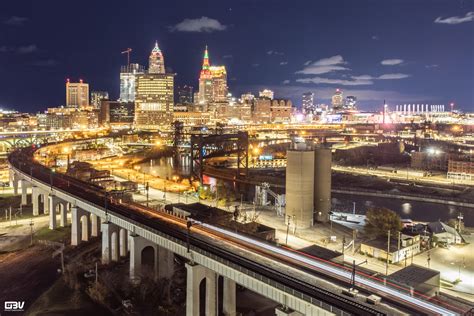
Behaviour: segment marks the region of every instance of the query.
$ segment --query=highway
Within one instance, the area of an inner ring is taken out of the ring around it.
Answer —
[[[231,245],[235,245],[252,252],[256,252],[265,257],[287,264],[289,269],[297,269],[311,273],[320,277],[321,275],[349,283],[351,278],[350,269],[289,249],[280,247],[250,238],[207,223],[195,222],[190,239],[190,244],[194,247],[207,251],[248,269],[331,305],[340,307],[343,311],[359,315],[378,315],[383,314],[376,309],[360,303],[345,296],[320,288],[304,280],[294,278],[290,273],[286,274],[275,270],[267,265],[251,260],[247,257],[230,251],[224,247],[217,247],[209,243],[205,236],[210,237]],[[9,157],[10,164],[36,179],[81,199],[86,200],[100,207],[108,200],[108,211],[157,230],[184,243],[187,238],[185,221],[163,212],[157,212],[136,203],[124,204],[119,204],[105,196],[103,189],[64,175],[53,172],[32,160],[33,149],[29,148],[14,152]],[[457,315],[463,311],[457,311],[455,307],[445,308],[426,300],[420,295],[411,296],[407,290],[390,286],[385,286],[381,280],[358,273],[355,279],[357,287],[364,291],[373,293],[422,313],[426,314]]]

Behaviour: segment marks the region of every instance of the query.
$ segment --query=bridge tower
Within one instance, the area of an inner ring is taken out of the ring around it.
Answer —
[[[245,178],[248,174],[248,150],[249,144],[247,132],[239,132],[234,134],[211,135],[205,136],[201,134],[191,136],[191,169],[193,174],[197,176],[202,183],[202,179],[204,168],[204,159],[209,158],[224,156],[236,155],[237,160],[236,165],[237,168],[236,177]]]

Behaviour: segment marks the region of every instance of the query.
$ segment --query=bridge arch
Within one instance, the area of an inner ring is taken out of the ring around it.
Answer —
[[[200,281],[199,286],[199,315],[201,316],[205,316],[206,314],[206,296],[208,284],[207,285],[208,282],[206,277],[205,277]]]
[[[155,266],[157,265],[156,258],[156,251],[155,247],[151,246],[147,246],[142,249],[141,254],[141,267],[142,275],[144,276],[148,275],[152,277],[154,279],[156,279]]]

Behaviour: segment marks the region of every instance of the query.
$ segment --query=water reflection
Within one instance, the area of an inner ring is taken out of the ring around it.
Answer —
[[[401,212],[406,215],[410,214],[412,210],[412,205],[409,203],[405,203],[401,204]]]
[[[191,173],[190,156],[188,155],[183,155],[178,159],[180,159],[177,165],[172,157],[164,157],[157,159],[152,159],[148,162],[143,163],[139,164],[141,170],[146,173],[163,178],[171,179],[175,176],[179,176],[181,178],[189,178]]]
[[[334,211],[352,212],[353,208],[353,202],[356,202],[356,213],[361,214],[365,214],[367,208],[375,206],[388,208],[396,212],[404,219],[410,219],[416,221],[420,221],[427,222],[440,220],[445,221],[457,217],[461,212],[464,216],[464,219],[466,226],[474,227],[474,209],[441,204],[413,201],[408,202],[405,200],[369,197],[344,195],[340,194],[333,194],[333,207]]]

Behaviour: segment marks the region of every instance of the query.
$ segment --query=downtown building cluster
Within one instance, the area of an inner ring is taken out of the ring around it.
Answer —
[[[175,86],[175,74],[166,72],[164,55],[156,42],[148,58],[148,69],[140,64],[130,62],[120,68],[120,97],[116,100],[111,99],[106,91],[90,91],[89,84],[81,80],[74,82],[68,79],[66,83],[66,101],[64,106],[50,107],[44,112],[33,115],[9,111],[0,111],[0,129],[7,131],[36,130],[80,130],[104,127],[115,129],[120,128],[131,128],[137,130],[165,130],[171,128],[173,122],[179,121],[188,126],[200,126],[222,124],[240,125],[284,123],[309,124],[353,123],[366,124],[424,122],[458,123],[463,121],[472,122],[472,115],[453,111],[445,111],[444,105],[412,104],[396,105],[388,106],[384,101],[376,111],[359,111],[356,96],[350,95],[345,97],[342,89],[336,89],[330,100],[330,104],[317,103],[313,92],[303,93],[300,110],[294,107],[291,100],[274,98],[274,91],[266,89],[259,91],[258,95],[246,93],[237,98],[230,94],[227,79],[228,74],[225,65],[212,65],[207,46],[204,51],[202,66],[199,74],[197,91],[190,85]]]
[[[237,124],[290,122],[292,115],[293,107],[290,100],[274,99],[273,92],[269,90],[261,91],[258,97],[250,93],[242,95],[241,98],[234,98],[229,92],[226,67],[222,65],[211,65],[208,48],[206,46],[198,82],[198,91],[194,91],[193,87],[189,85],[175,87],[174,80],[175,74],[166,73],[163,54],[156,43],[150,55],[148,69],[138,64],[132,64],[122,67],[120,75],[120,98],[116,101],[102,100],[100,124],[115,127],[123,125],[139,130],[160,130],[169,128],[173,122],[178,121],[190,126],[213,125],[220,123],[233,123]],[[115,115],[118,112],[124,112],[122,116]]]

